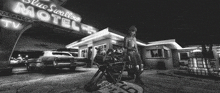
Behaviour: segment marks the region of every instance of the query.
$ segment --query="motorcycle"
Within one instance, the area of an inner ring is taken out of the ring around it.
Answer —
[[[121,82],[122,76],[123,71],[132,71],[128,69],[133,69],[133,67],[129,64],[129,60],[126,60],[125,55],[123,53],[116,51],[112,49],[108,49],[106,53],[102,48],[97,48],[97,54],[94,59],[95,63],[98,67],[99,68],[98,70],[92,78],[84,87],[85,90],[89,92],[96,91],[101,88],[101,85],[97,84],[102,81],[103,76],[105,76],[105,79],[110,83],[115,84]]]

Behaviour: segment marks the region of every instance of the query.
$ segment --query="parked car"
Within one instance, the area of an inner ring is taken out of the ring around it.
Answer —
[[[12,65],[19,64],[19,60],[15,59],[16,58],[11,58],[10,61],[11,66]]]
[[[25,64],[28,71],[38,70],[38,69],[37,65],[41,63],[38,63],[37,60],[38,58],[31,58],[27,60]]]
[[[10,59],[10,64],[13,65],[23,64],[27,61],[25,60],[12,57]]]
[[[91,64],[91,60],[87,59],[89,58],[81,57],[74,57],[75,60],[78,66],[84,66],[86,64],[88,68]]]
[[[56,69],[69,68],[69,69],[74,71],[77,66],[82,66],[86,65],[86,62],[77,62],[77,60],[75,60],[75,59],[71,54],[67,52],[57,51],[44,51],[44,52],[43,56],[40,57],[36,59],[29,59],[26,64],[27,68],[28,71],[37,70],[45,71],[53,69]]]

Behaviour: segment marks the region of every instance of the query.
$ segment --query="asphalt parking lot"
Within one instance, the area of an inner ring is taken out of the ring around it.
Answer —
[[[89,93],[84,90],[84,85],[90,80],[97,70],[97,68],[89,68],[79,67],[74,71],[70,71],[67,69],[61,70],[55,73],[48,73],[30,72],[26,72],[24,68],[18,67],[12,71],[17,72],[8,76],[0,76],[1,80],[0,81],[0,92],[3,93]],[[175,76],[158,74],[158,72],[162,73],[166,73],[166,71],[163,72],[155,70],[145,70],[141,76],[144,83],[145,84],[140,86],[144,88],[144,93],[219,93],[220,91],[220,82],[218,81],[206,79],[198,78],[199,79],[185,78],[184,76],[180,77]],[[134,83],[133,79],[126,82]],[[17,69],[21,70],[19,71],[15,70]],[[95,92],[93,93],[97,93],[99,92]]]

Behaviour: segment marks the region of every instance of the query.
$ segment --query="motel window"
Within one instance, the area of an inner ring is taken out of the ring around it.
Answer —
[[[146,55],[145,53],[146,58],[164,58],[165,54],[164,56],[164,49],[153,49],[151,50],[146,50]]]
[[[102,44],[102,45],[95,46],[95,48],[104,48],[102,49],[107,50],[107,45],[106,44]]]
[[[123,52],[123,47],[122,46],[113,44],[113,49],[118,52],[121,53]]]
[[[188,53],[180,53],[180,60],[188,60],[189,58]]]
[[[97,52],[96,48],[103,48],[106,52],[107,50],[107,45],[105,44],[100,45],[94,46],[95,50],[94,51],[94,58],[96,56]]]
[[[151,54],[151,57],[154,58],[163,57],[162,50],[163,49],[152,49],[154,50],[150,50]]]
[[[71,56],[78,57],[78,52],[72,52],[71,54],[73,55]]]
[[[147,57],[145,58],[169,58],[170,57],[169,50],[163,49],[152,49],[150,50],[146,50],[145,56]]]
[[[164,49],[164,57],[167,58],[169,57],[169,53],[168,50]]]
[[[81,52],[81,57],[86,57],[87,53],[87,49],[82,49]]]

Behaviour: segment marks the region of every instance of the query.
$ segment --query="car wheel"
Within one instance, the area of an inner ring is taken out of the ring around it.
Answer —
[[[72,66],[74,67],[70,67],[71,72],[72,71],[75,71],[76,67],[77,66]]]

